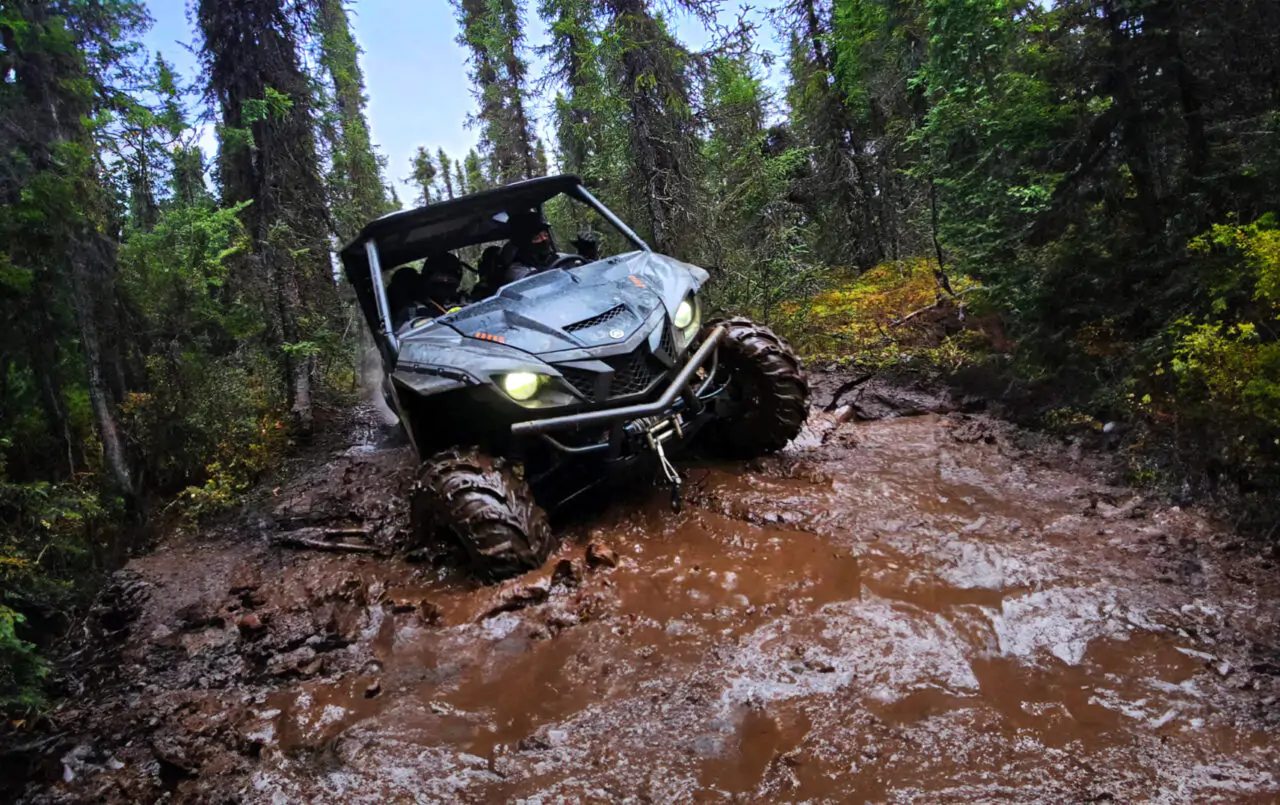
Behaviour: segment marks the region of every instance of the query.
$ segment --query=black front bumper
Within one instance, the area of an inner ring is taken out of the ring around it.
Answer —
[[[697,411],[701,406],[690,383],[695,373],[711,358],[725,333],[723,326],[716,326],[657,399],[651,402],[553,417],[516,422],[511,427],[512,437],[540,435],[545,437],[554,432],[599,426],[620,425],[638,419],[669,414],[677,398],[682,398],[689,411]],[[555,446],[568,452],[591,452],[602,446],[594,445],[583,448],[569,448],[550,439]]]
[[[523,444],[516,450],[530,458],[540,454],[529,466],[538,468],[528,477],[544,506],[551,512],[599,485],[641,478],[658,465],[660,450],[654,444],[655,437],[663,442],[667,454],[677,454],[703,426],[716,417],[715,401],[707,398],[704,391],[717,369],[717,349],[726,334],[722,326],[713,329],[657,397],[650,402],[513,423],[510,432],[513,439]],[[704,379],[702,389],[697,387],[695,374],[706,365],[709,377]]]

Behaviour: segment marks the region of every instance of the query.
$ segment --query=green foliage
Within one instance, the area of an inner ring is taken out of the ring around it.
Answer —
[[[1169,365],[1180,384],[1182,403],[1211,402],[1213,414],[1229,416],[1257,437],[1280,430],[1280,340],[1275,323],[1280,322],[1280,229],[1276,228],[1274,216],[1269,215],[1249,225],[1219,224],[1191,242],[1192,254],[1220,264],[1216,279],[1212,286],[1211,316],[1208,320],[1180,319],[1172,328],[1177,337]],[[1252,304],[1240,305],[1241,292],[1251,296]]]
[[[859,275],[837,274],[828,278],[825,288],[810,298],[791,302],[782,308],[793,317],[786,331],[795,344],[807,354],[823,360],[851,360],[864,368],[887,369],[905,366],[953,371],[976,362],[992,350],[992,343],[1000,334],[990,330],[989,318],[970,316],[961,322],[957,312],[965,299],[972,303],[970,292],[979,290],[968,276],[951,277],[952,288],[963,297],[939,297],[934,264],[920,257],[902,261],[887,262]]]
[[[319,0],[315,23],[321,66],[327,74],[328,81],[322,99],[323,119],[321,130],[327,140],[331,165],[326,178],[330,195],[330,206],[343,238],[352,238],[367,221],[398,207],[392,207],[381,176],[385,161],[374,149],[365,114],[366,99],[363,75],[359,63],[359,49],[351,32],[347,11],[341,0]]]
[[[0,713],[18,713],[39,707],[45,702],[41,684],[48,672],[47,664],[39,655],[32,644],[18,637],[16,630],[25,620],[22,615],[0,603]],[[0,563],[4,563],[6,558],[0,555]]]
[[[294,107],[294,101],[288,94],[279,92],[272,87],[266,86],[263,98],[251,98],[244,101],[241,114],[243,122],[250,125],[254,123],[271,120],[277,120],[286,118]]]
[[[93,568],[99,547],[93,543],[93,534],[108,515],[90,478],[79,478],[58,484],[41,481],[18,483],[6,477],[6,456],[13,448],[11,439],[0,438],[0,641],[0,713],[16,713],[39,706],[44,701],[41,683],[48,669],[32,641],[49,636],[32,633],[22,612],[41,612],[48,621],[53,613],[64,612],[83,601],[83,588],[75,583]]]
[[[350,343],[341,338],[329,257],[330,220],[342,225],[383,212],[376,157],[368,143],[355,50],[340,2],[329,3],[328,54],[336,106],[343,106],[332,184],[322,182],[316,150],[314,85],[301,66],[294,15],[276,1],[195,4],[211,86],[198,88],[219,108],[221,208],[205,186],[205,157],[185,114],[188,89],[165,60],[145,55],[136,40],[147,21],[141,5],[125,0],[56,0],[0,5],[0,175],[0,303],[10,315],[0,322],[0,710],[38,704],[43,666],[37,655],[62,635],[74,611],[93,595],[96,579],[126,556],[139,518],[176,498],[187,515],[200,516],[229,504],[284,453],[290,434],[283,421],[303,422],[309,398],[323,399],[335,377],[350,385]],[[292,392],[315,382],[301,404]],[[325,205],[327,187],[333,191],[333,216]]]

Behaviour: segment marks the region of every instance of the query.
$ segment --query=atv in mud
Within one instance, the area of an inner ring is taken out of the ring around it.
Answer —
[[[778,450],[798,434],[807,416],[808,389],[794,350],[769,329],[741,318],[705,323],[699,293],[709,274],[702,269],[656,253],[571,175],[529,180],[373,220],[340,254],[386,368],[383,392],[422,461],[414,505],[414,529],[451,535],[466,550],[481,575],[497,579],[540,566],[555,547],[545,513],[607,483],[661,480],[671,485],[674,504],[678,506],[681,476],[670,459],[695,441],[708,452],[744,459]],[[601,258],[599,236],[592,232],[576,240],[577,253],[558,253],[545,215],[552,210],[558,219],[599,224],[619,253]],[[468,257],[479,265],[475,285],[465,293]]]

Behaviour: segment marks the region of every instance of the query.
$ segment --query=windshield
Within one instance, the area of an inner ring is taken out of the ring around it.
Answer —
[[[421,259],[409,260],[383,273],[393,326],[399,331],[497,293],[505,285],[546,270],[578,268],[619,252],[635,250],[629,237],[594,208],[562,192],[540,204],[520,203],[481,206],[461,215],[423,223],[412,230],[405,242],[434,242],[438,246]]]

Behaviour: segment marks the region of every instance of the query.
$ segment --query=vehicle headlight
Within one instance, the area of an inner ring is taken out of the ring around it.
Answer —
[[[677,308],[673,318],[673,322],[677,329],[684,330],[688,328],[696,319],[696,309],[694,301],[692,297],[688,297],[681,302]]]
[[[537,392],[542,382],[542,376],[528,372],[513,372],[503,376],[501,381],[503,389],[509,396],[518,401],[525,401],[531,399]]]
[[[693,341],[701,325],[700,306],[696,295],[692,293],[678,305],[672,318],[672,322],[678,332],[677,338],[682,349]]]

